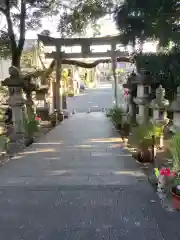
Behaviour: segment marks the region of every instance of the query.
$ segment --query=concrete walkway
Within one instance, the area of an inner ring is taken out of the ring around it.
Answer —
[[[25,151],[17,156],[0,169],[0,240],[74,240],[93,240],[97,239],[120,240],[159,240],[180,239],[178,232],[179,226],[174,223],[179,221],[179,214],[166,212],[161,206],[153,190],[145,177],[129,154],[121,149],[120,139],[110,123],[103,113],[80,113],[67,120],[50,132],[37,143],[34,144]]]

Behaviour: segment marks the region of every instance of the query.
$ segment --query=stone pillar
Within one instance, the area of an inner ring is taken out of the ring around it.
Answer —
[[[34,101],[32,99],[32,93],[27,94],[26,92],[26,106],[28,119],[30,119],[30,117],[31,117],[36,113],[36,109],[34,105]]]
[[[173,124],[170,129],[171,131],[175,133],[180,132],[180,86],[178,86],[177,91],[177,96],[175,100],[171,103],[170,107],[170,111],[174,112],[173,113]]]
[[[19,92],[18,92],[21,88],[16,87],[15,93],[11,96],[9,98],[7,102],[11,108],[12,110],[12,116],[14,131],[15,134],[24,134],[25,132],[24,125],[24,121],[25,101],[23,98],[21,93]],[[10,92],[12,90],[11,88]]]
[[[54,104],[55,106],[55,98],[54,94],[55,96],[54,91],[55,88],[52,86],[55,84],[54,79],[51,78],[49,86],[49,103],[50,107],[49,108],[49,113],[50,115],[54,112],[55,108]]]
[[[114,45],[112,45],[111,54],[112,71],[113,73],[114,89],[114,95],[115,107],[118,107],[118,93],[117,95],[118,88],[117,90],[118,86],[118,85],[116,73],[116,64],[117,66],[116,59],[116,52],[115,54],[116,46]]]
[[[131,123],[134,124],[136,124],[136,105],[133,99],[134,99],[134,96],[136,92],[136,90],[135,86],[132,86],[132,87],[129,92],[129,114],[131,119]]]
[[[62,110],[62,99],[61,82],[61,69],[62,65],[61,67],[62,58],[61,47],[60,45],[56,45],[56,54],[57,52],[56,59],[56,108],[58,112],[61,112]]]
[[[150,97],[151,89],[151,85],[152,79],[149,72],[143,69],[142,69],[139,74],[136,75],[136,77],[135,81],[137,84],[137,96],[138,97],[134,98],[134,102],[138,105],[139,109],[139,113],[137,116],[137,121],[139,124],[146,123],[148,122],[149,118],[149,108],[148,108]]]
[[[160,84],[159,88],[156,89],[156,98],[151,101],[150,106],[153,110],[153,114],[152,123],[158,125],[162,127],[162,129],[168,124],[169,120],[167,117],[167,110],[169,106],[169,102],[166,98],[165,100],[165,90]],[[160,146],[162,149],[163,145],[163,137],[164,139],[163,133],[160,137],[159,147]]]

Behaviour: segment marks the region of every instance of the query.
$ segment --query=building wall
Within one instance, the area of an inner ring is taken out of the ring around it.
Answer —
[[[11,65],[11,60],[9,59],[0,59],[0,83],[2,81],[9,76],[8,70]]]

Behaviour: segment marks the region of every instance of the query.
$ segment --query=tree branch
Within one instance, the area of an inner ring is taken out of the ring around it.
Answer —
[[[0,8],[0,12],[2,12],[5,16],[6,12],[5,14],[5,8],[4,10],[1,6]]]
[[[15,49],[17,46],[15,36],[13,29],[12,18],[11,20],[10,11],[10,2],[11,1],[7,0],[5,2],[6,9],[4,11],[4,15],[5,15],[8,27],[8,34],[11,41],[11,45],[12,49]]]
[[[43,68],[44,69],[46,69],[45,65],[39,53],[38,52],[38,56],[40,61]]]
[[[21,0],[21,4],[20,19],[20,34],[18,46],[18,48],[21,52],[23,49],[23,48],[25,40],[25,25],[26,9],[26,5],[25,0]]]

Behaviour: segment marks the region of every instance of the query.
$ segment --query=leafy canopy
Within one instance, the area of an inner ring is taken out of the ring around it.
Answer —
[[[44,17],[53,16],[58,15],[62,8],[68,8],[71,0],[0,0],[0,12],[1,16],[5,21],[4,26],[0,30],[0,53],[4,55],[14,54],[17,53],[21,54],[24,44],[26,30],[37,30],[42,27],[42,21]]]
[[[66,34],[70,36],[74,34],[82,34],[86,28],[90,23],[94,27],[96,34],[98,31],[96,22],[99,18],[103,17],[108,14],[112,13],[114,8],[114,5],[112,0],[75,0],[74,4],[74,8],[70,9],[66,9],[60,17],[60,22],[58,26],[58,30],[61,31],[65,32]]]
[[[121,6],[117,7],[115,18],[117,24],[122,33],[122,37],[124,37],[125,43],[129,43],[136,39],[142,41],[148,39],[152,39],[159,40],[161,45],[167,45],[170,40],[177,42],[179,38],[179,18],[180,14],[179,1],[175,0],[126,0]]]

